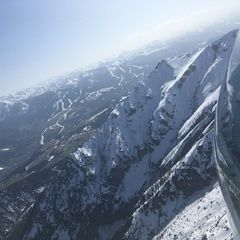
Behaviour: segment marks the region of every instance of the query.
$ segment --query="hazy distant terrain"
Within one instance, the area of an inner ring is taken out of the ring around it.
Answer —
[[[0,223],[0,239],[57,239],[61,240],[96,239],[232,239],[224,203],[217,180],[212,147],[215,113],[220,88],[225,78],[237,34],[238,22],[234,22],[220,25],[185,34],[181,37],[165,42],[154,42],[141,49],[121,55],[117,58],[101,63],[94,67],[85,71],[78,71],[40,84],[33,88],[24,90],[15,94],[0,97]]]

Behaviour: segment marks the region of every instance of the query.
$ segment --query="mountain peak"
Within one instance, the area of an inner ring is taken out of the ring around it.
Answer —
[[[161,67],[167,67],[173,70],[173,67],[164,59],[156,65],[155,69],[161,69]]]
[[[46,239],[97,239],[101,240],[120,239],[167,239],[180,238],[215,239],[222,233],[229,234],[223,214],[225,210],[219,205],[216,196],[223,202],[221,193],[217,195],[219,187],[214,185],[217,179],[212,150],[215,111],[220,87],[225,78],[238,30],[234,30],[219,39],[201,48],[194,42],[194,47],[184,52],[184,43],[180,42],[177,49],[166,45],[167,53],[154,51],[153,55],[138,55],[138,57],[107,64],[70,79],[74,84],[69,84],[66,88],[59,84],[51,88],[45,88],[48,93],[33,97],[18,105],[0,108],[0,133],[0,159],[10,155],[11,161],[1,161],[6,165],[0,165],[0,170],[2,174],[11,162],[18,163],[20,167],[11,169],[11,178],[3,179],[0,186],[4,188],[0,201],[1,213],[0,220],[4,223],[0,229],[5,235],[0,239],[6,239],[7,229],[14,229],[10,233],[11,239],[33,240]],[[18,139],[17,146],[14,141],[6,142],[12,136]],[[8,133],[12,126],[16,127],[15,131]],[[27,129],[27,133],[23,134],[23,129]],[[16,194],[21,197],[16,201]],[[198,219],[193,214],[200,214]],[[17,234],[20,230],[22,237]],[[42,191],[41,195],[35,194]]]

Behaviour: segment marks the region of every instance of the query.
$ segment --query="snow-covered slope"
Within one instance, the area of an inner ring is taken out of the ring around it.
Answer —
[[[161,43],[144,50],[144,56],[141,51],[125,55],[82,71],[77,71],[40,84],[33,88],[22,91],[18,93],[0,98],[0,189],[1,193],[0,206],[1,215],[0,221],[4,223],[0,228],[0,238],[5,239],[7,234],[16,222],[38,198],[38,190],[46,187],[65,167],[69,155],[91,137],[96,134],[114,107],[126,97],[131,89],[148,76],[149,73],[161,59],[178,55],[172,61],[180,65],[191,57],[193,48],[205,38],[203,37],[192,39],[193,38],[175,39],[166,45]]]
[[[70,154],[74,152],[80,147],[92,136],[96,135],[100,128],[116,105],[129,95],[129,91],[141,82],[145,82],[149,74],[162,59],[166,59],[174,68],[175,77],[193,56],[198,53],[199,47],[205,46],[215,36],[221,33],[208,31],[187,34],[179,38],[163,43],[157,42],[135,52],[127,53],[119,57],[82,71],[76,71],[40,84],[33,88],[25,90],[13,95],[0,97],[0,189],[2,193],[0,201],[0,221],[4,223],[0,229],[0,237],[4,240],[7,233],[22,215],[38,198],[38,189],[42,187],[46,188],[50,182],[55,180],[68,162]],[[132,195],[131,191],[135,191],[143,184],[136,181],[135,185],[124,193],[127,199]],[[147,89],[146,83],[141,83],[141,91],[145,92],[151,103],[151,92],[146,93]],[[139,168],[144,176],[147,159]],[[128,184],[127,176],[121,188]],[[139,132],[139,137],[144,135]],[[142,129],[145,125],[139,125]],[[129,173],[130,178],[133,173]],[[134,131],[138,131],[136,127]]]
[[[233,237],[230,230],[227,217],[226,210],[225,202],[222,200],[223,198],[219,185],[215,185],[207,191],[202,194],[201,191],[193,197],[190,204],[183,208],[181,212],[175,216],[161,232],[161,233],[153,238],[154,240],[158,240],[165,239],[163,240],[182,239],[195,239],[224,240],[231,240]]]
[[[47,145],[52,142],[66,141],[75,134],[84,134],[89,131],[92,132],[101,125],[105,121],[106,117],[112,109],[122,98],[126,96],[131,89],[148,76],[150,72],[161,59],[180,54],[184,54],[184,51],[190,51],[192,48],[187,45],[182,49],[183,44],[176,40],[169,44],[168,48],[158,47],[158,51],[153,52],[149,50],[147,55],[141,58],[141,53],[136,53],[128,57],[120,58],[102,63],[90,69],[79,71],[52,79],[37,86],[5,97],[0,97],[0,167],[4,169],[1,174],[9,172],[30,160],[34,152],[41,150],[42,146]],[[189,58],[191,54],[184,57]]]
[[[215,165],[212,153],[213,128],[216,105],[220,87],[225,78],[237,33],[237,31],[232,31],[218,40],[203,46],[190,54],[182,55],[179,59],[175,57],[159,62],[149,76],[141,78],[139,84],[123,98],[119,102],[112,110],[98,133],[85,143],[79,145],[76,151],[65,157],[65,164],[56,169],[57,173],[51,180],[50,184],[40,193],[40,197],[24,215],[24,220],[16,224],[10,235],[11,239],[21,236],[21,239],[140,239],[186,239],[186,235],[191,239],[222,239],[228,239],[231,235],[226,218],[221,195],[215,183],[216,179]],[[119,67],[107,67],[112,78],[119,71],[125,72]],[[63,116],[71,105],[66,105],[58,100]],[[186,218],[194,219],[190,230],[186,225]],[[90,99],[94,98],[103,92],[103,88],[96,94],[87,93]],[[196,219],[190,214],[195,212],[201,214]],[[50,163],[55,160],[53,156],[49,154],[48,159]],[[204,223],[202,218],[207,219],[209,224]],[[122,85],[120,76],[117,83]],[[215,197],[215,202],[210,204]],[[206,212],[200,210],[205,208]],[[105,108],[100,111],[105,112]]]

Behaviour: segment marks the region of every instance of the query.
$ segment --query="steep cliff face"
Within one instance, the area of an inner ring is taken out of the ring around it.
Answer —
[[[40,84],[34,88],[28,89],[13,95],[0,98],[0,189],[1,193],[0,204],[0,223],[0,239],[6,239],[7,234],[13,230],[23,216],[29,215],[30,210],[39,200],[39,196],[49,184],[55,181],[59,181],[58,176],[64,173],[70,156],[91,137],[97,134],[102,125],[117,104],[129,95],[129,91],[145,79],[161,59],[176,56],[171,59],[174,64],[183,65],[191,56],[190,50],[207,38],[201,35],[194,38],[176,39],[165,44],[160,43],[149,46],[133,53],[128,53],[110,61],[105,62],[86,70],[74,72]]]
[[[30,209],[24,222],[12,235],[19,231],[22,239],[145,239],[185,239],[185,236],[213,239],[219,239],[219,235],[231,239],[231,234],[223,217],[224,211],[218,211],[223,203],[211,203],[214,194],[221,200],[221,195],[215,183],[216,179],[215,167],[212,152],[213,129],[215,112],[220,86],[225,78],[234,43],[237,36],[237,31],[232,31],[220,39],[202,47],[192,54],[178,58],[173,58],[160,62],[148,77],[143,78],[137,86],[123,98],[111,111],[99,132],[76,150],[72,152],[71,157],[66,156],[64,164],[56,169],[57,173],[51,180],[49,186],[41,192],[38,202]],[[190,214],[192,208],[197,215],[202,208],[208,210],[210,215],[202,213],[211,224],[204,224],[201,218],[197,218],[193,224],[191,230],[172,230],[176,225],[180,225],[179,219],[185,219],[182,224],[187,229],[185,214],[189,214],[189,219],[193,219]],[[216,219],[217,227],[213,226]],[[201,225],[203,230],[199,229]]]

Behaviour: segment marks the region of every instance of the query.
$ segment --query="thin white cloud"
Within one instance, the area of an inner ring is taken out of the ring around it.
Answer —
[[[219,1],[219,4],[215,8],[207,9],[200,11],[178,19],[176,18],[172,18],[155,26],[148,30],[132,34],[126,37],[125,44],[124,48],[129,49],[139,47],[154,40],[160,40],[164,41],[168,39],[176,37],[189,31],[196,30],[201,31],[201,28],[214,24],[220,21],[227,21],[230,17],[240,13],[240,1],[230,0],[226,5],[226,2]]]

